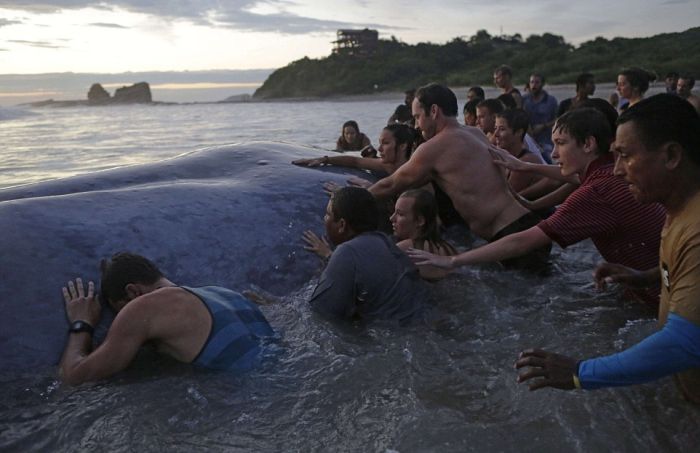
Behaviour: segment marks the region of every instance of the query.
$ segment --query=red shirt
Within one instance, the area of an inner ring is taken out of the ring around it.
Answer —
[[[541,222],[537,225],[549,237],[563,248],[590,237],[605,261],[621,264],[639,270],[646,270],[658,266],[659,260],[660,234],[665,221],[665,209],[657,203],[643,204],[636,201],[629,190],[627,183],[622,178],[613,175],[614,160],[611,154],[606,154],[593,161],[589,166],[581,184],[549,218]]]

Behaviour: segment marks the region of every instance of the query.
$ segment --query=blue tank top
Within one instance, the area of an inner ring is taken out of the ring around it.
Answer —
[[[201,350],[192,363],[207,368],[221,370],[244,370],[252,368],[256,364],[261,348],[261,338],[275,335],[273,330],[257,306],[237,292],[225,288],[213,286],[194,288],[182,286],[182,288],[190,292],[202,300],[212,316],[212,327],[207,340]]]

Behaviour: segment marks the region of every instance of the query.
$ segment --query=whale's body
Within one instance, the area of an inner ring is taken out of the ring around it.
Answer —
[[[60,288],[76,276],[99,283],[99,260],[125,249],[143,255],[158,263],[164,273],[178,283],[190,285],[218,285],[240,290],[256,285],[273,293],[282,294],[292,291],[309,281],[320,268],[319,259],[304,249],[300,236],[306,228],[322,233],[322,219],[328,197],[322,190],[321,183],[330,180],[342,183],[357,171],[323,166],[323,171],[291,165],[293,158],[321,156],[320,150],[287,144],[263,142],[210,148],[158,163],[140,165],[36,184],[0,190],[0,299],[4,314],[0,319],[0,366],[21,368],[58,363],[68,331]]]

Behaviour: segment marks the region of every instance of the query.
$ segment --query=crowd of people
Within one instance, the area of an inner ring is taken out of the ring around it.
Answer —
[[[307,230],[303,236],[307,249],[325,260],[325,267],[308,303],[321,314],[342,320],[390,320],[402,324],[425,321],[431,317],[431,282],[462,266],[496,261],[505,268],[531,272],[547,266],[553,242],[563,248],[589,238],[605,261],[592,271],[598,287],[617,282],[627,288],[628,296],[658,307],[660,330],[630,349],[608,356],[581,360],[539,349],[525,349],[516,360],[519,382],[530,381],[530,388],[587,389],[641,383],[674,373],[684,398],[700,404],[700,125],[697,97],[692,94],[693,77],[669,73],[666,93],[644,98],[653,76],[638,68],[622,71],[618,78],[618,103],[595,98],[595,77],[587,73],[577,77],[575,96],[560,103],[544,89],[545,76],[531,74],[524,95],[513,86],[511,69],[504,65],[494,71],[494,84],[502,91],[497,99],[485,99],[482,87],[471,87],[460,118],[457,98],[451,89],[434,83],[406,92],[406,101],[393,112],[375,150],[354,120],[344,123],[337,151],[360,151],[359,155],[339,154],[293,161],[295,165],[311,167],[338,165],[370,171],[377,182],[356,178],[350,186],[326,185],[330,197],[324,218],[325,238]],[[243,369],[253,365],[262,338],[274,332],[251,300],[261,300],[254,292],[245,296],[219,287],[185,288],[168,281],[153,263],[138,255],[120,254],[103,264],[101,297],[118,312],[104,342],[93,351],[91,334],[100,314],[91,281],[86,292],[80,279],[63,289],[71,332],[60,367],[62,378],[72,383],[103,378],[125,367],[143,342],[154,340],[175,359],[214,368]],[[457,218],[487,244],[464,251],[442,239],[440,231]],[[176,300],[176,309],[161,307],[169,299]]]

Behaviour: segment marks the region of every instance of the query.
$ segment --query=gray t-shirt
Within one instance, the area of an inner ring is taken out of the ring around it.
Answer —
[[[315,310],[323,314],[345,319],[379,320],[396,320],[402,323],[408,322],[417,317],[426,309],[424,303],[429,300],[430,292],[428,285],[421,279],[417,268],[386,234],[378,232],[366,232],[338,246],[332,255],[309,302]]]

